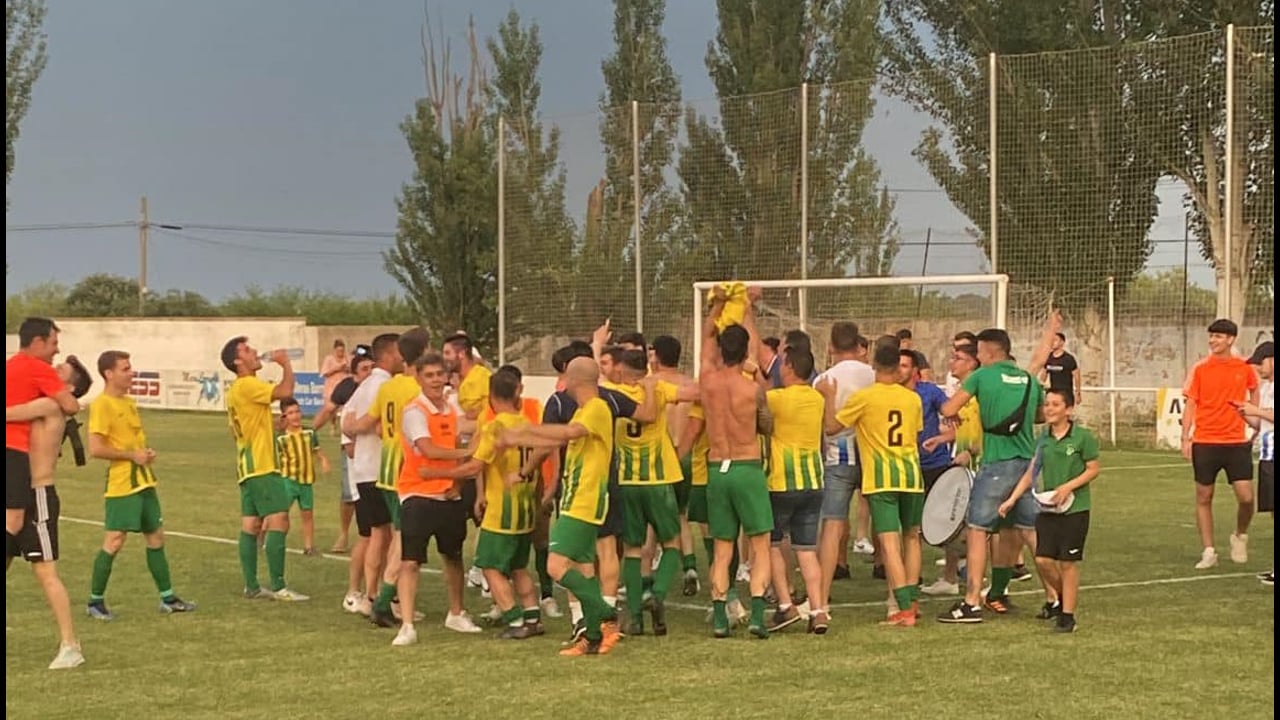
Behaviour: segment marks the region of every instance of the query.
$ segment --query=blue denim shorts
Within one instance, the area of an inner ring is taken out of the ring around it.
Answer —
[[[970,527],[993,533],[1000,528],[1012,526],[1020,529],[1035,530],[1038,507],[1031,493],[1023,493],[1006,518],[1000,518],[998,508],[1010,495],[1031,462],[1025,459],[1012,459],[982,465],[975,477],[971,492],[966,521]]]
[[[819,520],[824,501],[824,492],[819,490],[804,490],[806,491],[770,492],[770,498],[774,523],[771,538],[772,544],[780,544],[785,537],[789,536],[794,550],[815,550],[818,542]]]
[[[855,465],[827,465],[824,469],[822,499],[820,519],[825,520],[830,519],[848,521],[852,499],[860,487],[861,479],[860,467]]]

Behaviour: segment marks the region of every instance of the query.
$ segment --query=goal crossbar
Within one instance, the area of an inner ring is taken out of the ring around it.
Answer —
[[[803,309],[806,305],[806,289],[874,287],[985,285],[993,285],[992,312],[993,327],[1005,328],[1007,318],[1009,277],[1005,274],[973,274],[967,275],[913,276],[780,280],[738,281],[746,285],[763,289],[796,289],[800,291],[800,303]],[[701,281],[692,284],[692,315],[694,327],[693,351],[695,377],[698,373],[702,349],[702,321],[705,292],[726,281]],[[805,316],[802,311],[799,330],[807,330]]]

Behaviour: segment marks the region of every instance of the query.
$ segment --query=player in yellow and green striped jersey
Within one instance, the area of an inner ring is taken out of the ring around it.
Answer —
[[[282,433],[276,437],[276,447],[281,473],[285,478],[289,493],[290,508],[295,501],[299,506],[303,529],[305,555],[312,556],[318,554],[314,545],[314,501],[313,486],[315,482],[317,465],[324,474],[330,473],[330,466],[326,457],[320,452],[318,438],[314,430],[302,428],[302,417],[300,405],[294,397],[281,399],[280,405],[284,428]]]
[[[904,386],[897,338],[885,336],[876,342],[872,358],[877,383],[850,396],[843,408],[836,409],[828,402],[824,424],[827,433],[834,434],[851,427],[855,429],[862,465],[862,491],[870,507],[873,531],[877,535],[884,560],[887,580],[898,607],[887,622],[898,626],[914,626],[917,616],[918,580],[921,568],[921,540],[918,532],[923,510],[924,488],[919,459],[917,439],[923,427],[923,406],[919,395]],[[830,402],[835,393],[834,383],[824,382],[817,387]]]
[[[790,566],[784,559],[780,544],[788,537],[811,598],[811,607],[826,608],[826,599],[821,597],[822,577],[817,553],[819,524],[823,495],[823,426],[825,398],[808,383],[815,365],[812,353],[806,348],[790,348],[782,359],[781,375],[783,387],[767,391],[766,399],[774,420],[770,440],[770,462],[767,476],[774,522],[771,538],[771,575],[778,603],[769,631],[781,630],[801,620],[800,612],[792,603]]]

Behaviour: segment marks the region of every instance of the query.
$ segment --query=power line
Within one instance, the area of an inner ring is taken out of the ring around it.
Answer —
[[[376,257],[369,250],[318,250],[303,248],[264,247],[259,245],[250,245],[224,240],[214,239],[196,235],[164,226],[153,226],[158,232],[186,240],[193,243],[214,247],[233,249],[238,251],[259,253],[269,255],[281,255],[291,257],[342,257],[372,259]]]
[[[116,228],[137,227],[137,223],[133,221],[122,221],[120,222],[101,222],[36,224],[22,225],[6,225],[6,232],[36,232],[82,230],[90,230]]]
[[[396,237],[396,232],[386,231],[325,229],[292,227],[264,226],[254,226],[219,224],[193,223],[170,223],[182,229],[190,229],[242,233],[291,235],[337,237],[385,238],[391,239]]]

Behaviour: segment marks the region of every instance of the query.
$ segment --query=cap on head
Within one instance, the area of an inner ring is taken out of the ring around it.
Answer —
[[[1247,361],[1249,364],[1260,365],[1265,359],[1274,358],[1274,343],[1271,341],[1265,341],[1257,346]]]

